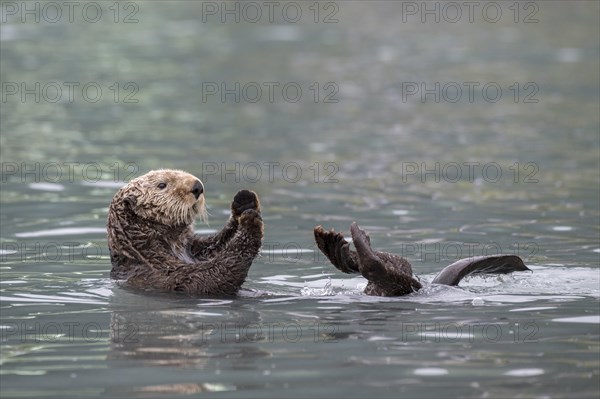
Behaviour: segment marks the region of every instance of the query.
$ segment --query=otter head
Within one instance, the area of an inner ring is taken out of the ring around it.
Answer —
[[[134,215],[148,223],[156,223],[168,226],[185,226],[193,224],[195,218],[199,216],[204,220],[206,219],[206,210],[204,200],[204,188],[202,182],[191,174],[177,170],[154,170],[132,180],[115,195],[111,207],[120,208],[120,215]]]

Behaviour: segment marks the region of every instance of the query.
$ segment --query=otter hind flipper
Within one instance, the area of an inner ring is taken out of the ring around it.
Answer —
[[[458,285],[461,280],[468,275],[479,274],[506,274],[518,271],[529,271],[520,257],[513,255],[497,255],[495,256],[484,256],[465,258],[457,261],[446,267],[436,275],[432,283],[454,286]]]
[[[370,240],[367,234],[358,226],[356,222],[353,222],[350,228],[351,233],[354,246],[355,246],[359,261],[359,269],[362,275],[370,281],[377,280],[385,280],[387,276],[387,271],[383,260],[371,249]]]
[[[412,276],[412,269],[409,262],[399,256],[384,252],[375,251],[371,248],[369,236],[354,222],[350,228],[353,240],[359,259],[360,272],[369,282],[365,290],[368,295],[389,296],[399,296],[406,295],[419,290],[422,286],[419,281]]]
[[[319,249],[329,260],[336,268],[345,273],[353,274],[355,273],[359,273],[359,268],[356,253],[350,250],[349,243],[346,241],[341,233],[337,233],[332,229],[326,232],[321,225],[314,228],[314,234],[315,240]]]
[[[373,257],[377,256],[373,253],[371,246],[370,239],[366,232],[359,227],[356,222],[353,222],[350,227],[350,229],[354,245],[357,249],[359,256],[368,256]]]

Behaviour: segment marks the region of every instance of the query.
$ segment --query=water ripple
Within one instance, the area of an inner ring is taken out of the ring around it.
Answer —
[[[106,305],[109,303],[106,301],[91,299],[86,299],[69,297],[53,295],[42,295],[26,293],[16,293],[15,296],[0,296],[0,301],[13,302],[24,302],[47,303],[67,303],[90,304],[99,304]]]
[[[15,233],[15,236],[21,238],[47,237],[50,236],[67,236],[71,235],[92,234],[106,234],[106,228],[86,227],[73,227],[71,228],[61,228],[44,230],[40,230],[28,232]]]

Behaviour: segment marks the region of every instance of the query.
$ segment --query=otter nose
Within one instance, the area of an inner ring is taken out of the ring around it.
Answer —
[[[204,188],[202,183],[198,180],[196,180],[192,188],[191,192],[195,197],[197,200],[204,191]]]

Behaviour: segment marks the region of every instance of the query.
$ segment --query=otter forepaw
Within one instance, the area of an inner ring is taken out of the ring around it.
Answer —
[[[239,223],[241,227],[249,229],[258,229],[262,230],[263,224],[262,218],[260,214],[257,210],[252,209],[248,209],[243,212],[239,218]]]
[[[249,190],[239,190],[235,196],[231,205],[232,215],[237,218],[241,216],[246,210],[253,210],[260,214],[260,204],[257,194]]]

